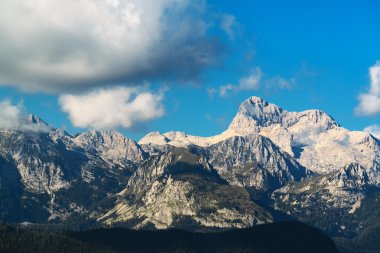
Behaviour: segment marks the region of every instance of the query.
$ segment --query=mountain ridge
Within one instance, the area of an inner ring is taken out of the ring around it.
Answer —
[[[301,112],[289,112],[258,97],[251,97],[242,103],[236,115],[227,130],[216,136],[204,137],[189,135],[183,132],[150,133],[137,142],[114,130],[90,130],[73,136],[61,129],[53,128],[35,115],[25,118],[25,127],[12,129],[0,129],[0,220],[8,222],[21,222],[75,226],[90,228],[96,226],[119,226],[137,229],[158,229],[179,228],[195,231],[206,231],[233,228],[242,228],[285,219],[298,219],[321,229],[332,236],[365,238],[368,234],[360,224],[370,218],[364,217],[370,204],[380,191],[380,141],[369,133],[348,130],[339,125],[332,117],[320,110],[308,110]],[[376,218],[378,214],[374,212],[370,217]]]
[[[195,145],[206,147],[235,136],[244,136],[252,134],[258,134],[267,137],[283,150],[295,158],[305,167],[317,173],[326,173],[333,170],[338,170],[349,163],[357,160],[365,165],[367,160],[373,160],[380,161],[379,140],[371,134],[361,131],[350,131],[340,126],[332,117],[320,110],[308,110],[301,112],[289,112],[258,97],[252,96],[243,102],[227,130],[218,135],[207,137],[202,137],[189,135],[183,132],[170,132],[162,134],[158,132],[149,133],[138,142],[139,144],[164,145],[172,145],[180,147]],[[330,154],[332,150],[340,153],[339,157],[335,157]],[[376,148],[372,147],[374,144]]]

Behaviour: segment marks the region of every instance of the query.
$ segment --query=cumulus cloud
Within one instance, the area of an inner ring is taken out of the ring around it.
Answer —
[[[380,113],[380,61],[379,61],[369,69],[370,75],[371,84],[370,88],[367,93],[360,94],[359,97],[359,104],[356,108],[355,111],[357,115],[364,116],[370,116],[375,115]]]
[[[209,27],[207,19],[205,1],[201,0],[106,0],[102,1],[94,0],[0,0],[0,85],[14,86],[29,91],[70,92],[112,83],[131,83],[149,78],[166,79],[176,78],[187,79],[196,78],[202,69],[218,61],[222,47],[217,39],[210,37],[207,32]]]
[[[371,125],[367,127],[363,130],[363,131],[367,132],[380,139],[380,126],[378,125]]]
[[[164,116],[164,107],[162,103],[163,97],[163,91],[154,93],[143,88],[129,87],[116,87],[111,89],[98,89],[82,95],[64,95],[60,96],[59,102],[62,110],[68,114],[71,121],[74,126],[82,128],[111,129],[121,127],[126,128],[130,128],[134,126]]]
[[[0,101],[0,129],[13,130],[29,131],[38,132],[48,132],[51,128],[38,118],[32,115],[26,116],[25,109],[21,103],[16,104],[12,104],[10,100]]]

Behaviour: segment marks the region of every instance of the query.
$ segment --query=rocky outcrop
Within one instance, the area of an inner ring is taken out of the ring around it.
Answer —
[[[256,224],[271,222],[273,219],[270,214],[261,207],[250,200],[248,192],[243,188],[230,185],[220,177],[204,157],[192,153],[186,149],[180,148],[163,155],[152,157],[142,164],[131,178],[125,190],[120,193],[120,197],[115,207],[99,220],[107,224],[132,223],[136,229],[151,225],[157,228],[185,227],[198,229],[202,227],[220,228],[239,227],[246,227]]]

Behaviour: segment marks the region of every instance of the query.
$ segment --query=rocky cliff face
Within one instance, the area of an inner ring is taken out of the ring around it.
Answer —
[[[0,153],[9,159],[12,164],[16,167],[26,188],[33,192],[40,193],[52,193],[60,189],[69,187],[71,181],[78,176],[80,169],[81,156],[77,156],[66,149],[64,145],[57,145],[50,137],[48,133],[23,132],[19,131],[7,131],[0,131]]]
[[[94,155],[99,157],[105,161],[111,166],[117,166],[121,169],[124,169],[134,163],[137,164],[141,163],[145,157],[145,153],[138,144],[134,141],[125,137],[125,136],[118,132],[114,131],[97,131],[93,130],[88,132],[78,135],[73,140],[78,146],[82,148],[87,152]]]
[[[0,202],[0,209],[5,210],[2,214],[3,220],[19,221],[44,222],[51,220],[65,220],[71,216],[91,212],[88,202],[95,202],[102,201],[108,196],[113,196],[126,185],[128,178],[142,161],[145,154],[137,143],[116,132],[89,132],[73,138],[63,130],[50,127],[36,116],[32,115],[26,119],[26,129],[0,129],[0,179],[0,186],[4,195]],[[12,206],[19,209],[14,212],[9,211]]]
[[[253,187],[257,189],[266,191],[276,189],[292,181],[301,181],[312,174],[302,166],[288,154],[284,152],[271,141],[263,136],[252,134],[254,135],[240,136],[233,137],[207,147],[209,155],[210,162],[223,178],[225,178],[230,184],[237,185],[244,187]]]
[[[136,228],[152,225],[160,229],[184,225],[196,227],[226,228],[237,227],[245,227],[257,224],[270,222],[273,220],[270,214],[261,207],[250,200],[248,192],[244,188],[231,186],[221,178],[204,157],[192,153],[185,149],[177,149],[164,155],[152,157],[142,164],[131,178],[126,189],[122,191],[116,206],[99,220],[108,224],[133,222]]]
[[[314,172],[319,173],[328,173],[332,171],[338,170],[347,164],[357,161],[364,165],[371,161],[379,161],[379,141],[368,133],[355,131],[350,131],[341,127],[334,119],[325,113],[319,110],[309,110],[302,112],[289,112],[256,97],[251,97],[241,105],[238,113],[231,124],[229,130],[241,135],[256,133],[265,136],[270,139],[283,150],[295,158],[300,164]]]
[[[330,207],[343,209],[348,212],[354,212],[361,199],[363,198],[368,188],[377,187],[379,186],[379,165],[375,163],[367,168],[362,166],[358,163],[351,163],[339,170],[328,174],[314,177],[299,183],[290,184],[274,192],[272,196],[278,204],[281,202],[280,206],[286,205],[286,210],[296,210],[302,212],[307,212],[307,208],[313,206],[315,202],[320,203],[319,208],[325,209]]]

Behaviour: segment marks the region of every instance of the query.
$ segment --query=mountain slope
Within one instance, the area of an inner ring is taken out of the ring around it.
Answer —
[[[86,151],[86,152],[99,157],[108,163],[110,168],[117,166],[121,169],[129,169],[132,173],[135,168],[134,164],[135,165],[141,163],[146,156],[144,152],[138,144],[132,140],[126,137],[120,133],[115,131],[97,131],[93,130],[88,132],[80,134],[73,139],[75,143]]]
[[[252,134],[254,135],[240,136],[233,137],[209,146],[206,149],[209,155],[209,161],[223,178],[225,178],[230,184],[237,185],[244,187],[253,187],[259,190],[267,191],[279,188],[288,183],[294,181],[300,181],[311,175],[309,171],[303,167],[289,155],[276,146],[268,139],[260,135]]]
[[[95,217],[103,213],[116,194],[126,186],[127,180],[144,158],[145,154],[138,144],[118,133],[105,131],[101,132],[92,131],[73,137],[60,129],[55,129],[49,126],[37,116],[31,115],[26,120],[26,127],[22,129],[0,129],[0,183],[1,195],[0,204],[2,220],[16,222],[45,222],[49,221],[60,222],[80,216]]]
[[[359,209],[361,210],[363,201],[368,197],[369,193],[377,189],[379,177],[373,177],[373,175],[378,175],[379,168],[379,164],[373,164],[370,168],[366,168],[357,163],[351,163],[340,170],[329,174],[311,178],[302,182],[288,185],[276,191],[272,195],[275,208],[285,212],[292,216],[296,217],[305,222],[312,224],[321,228],[335,236],[353,236],[357,234],[362,225],[362,218],[354,218]]]
[[[199,229],[199,227],[224,228],[231,227],[246,227],[256,224],[271,222],[273,220],[270,214],[261,207],[250,200],[249,194],[244,188],[228,185],[211,166],[204,157],[194,154],[184,148],[180,148],[160,156],[153,156],[141,165],[130,179],[127,188],[120,193],[120,197],[115,207],[99,220],[107,224],[124,223],[134,223],[135,228],[145,227],[151,225],[157,228],[165,228],[174,227]]]

